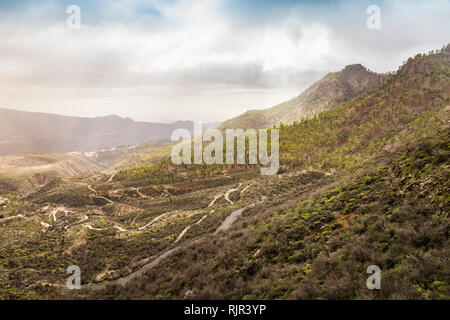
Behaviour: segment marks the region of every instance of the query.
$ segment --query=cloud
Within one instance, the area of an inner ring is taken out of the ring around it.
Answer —
[[[176,114],[185,112],[185,104],[193,106],[194,99],[183,100],[187,91],[201,95],[198,110],[204,110],[206,105],[216,104],[216,114],[235,114],[250,108],[267,107],[281,96],[282,90],[289,99],[294,88],[298,92],[328,72],[338,70],[347,64],[361,62],[376,71],[383,72],[393,70],[410,55],[441,47],[449,38],[449,1],[411,1],[379,2],[382,12],[382,29],[378,31],[369,30],[364,26],[367,16],[365,10],[372,1],[359,2],[355,1],[283,1],[279,2],[206,0],[154,1],[75,1],[82,9],[82,29],[69,31],[66,27],[66,7],[74,1],[19,1],[14,3],[0,0],[0,87],[5,94],[0,104],[11,107],[19,103],[46,108],[44,103],[58,105],[62,113],[73,113],[73,106],[82,102],[101,113],[111,113],[108,104],[114,104],[114,96],[123,105],[131,104],[137,109],[158,103],[161,110],[156,119],[170,118],[163,112]],[[261,92],[276,93],[263,101],[257,97]],[[240,102],[237,90],[247,90],[247,98]],[[49,99],[50,92],[58,92],[58,99]],[[217,104],[218,96],[224,101]],[[251,94],[256,102],[251,104]],[[124,107],[128,113],[133,108]]]
[[[292,27],[286,24],[237,32],[220,14],[218,8],[219,1],[206,0],[202,1],[181,1],[172,5],[157,7],[166,24],[156,30],[138,25],[126,25],[118,23],[107,25],[83,25],[82,30],[67,30],[62,20],[55,19],[51,26],[38,27],[33,23],[4,29],[0,46],[2,60],[15,70],[22,69],[13,76],[13,82],[25,85],[35,85],[38,78],[41,85],[70,86],[89,86],[93,85],[118,87],[131,85],[162,84],[198,81],[249,86],[286,85],[298,85],[286,82],[298,79],[315,64],[315,68],[323,71],[329,68],[332,58],[328,44],[329,33],[326,28],[316,24],[298,27],[302,37],[293,38]],[[0,78],[5,83],[11,83],[11,74],[3,74]],[[123,10],[109,4],[107,12]],[[130,10],[124,10],[126,16]]]

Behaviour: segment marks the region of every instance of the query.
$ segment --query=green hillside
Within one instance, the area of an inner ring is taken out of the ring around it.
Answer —
[[[309,118],[321,112],[331,109],[337,105],[369,90],[377,87],[389,78],[389,75],[379,74],[372,72],[368,70],[360,64],[346,66],[343,70],[329,74],[314,84],[297,97],[268,109],[250,112],[244,114],[226,121],[221,124],[219,128],[222,129],[251,128],[256,129],[277,126],[281,123],[286,124],[290,124],[296,121]]]
[[[449,158],[450,152],[449,108],[450,98],[450,46],[446,51],[430,55],[419,55],[407,61],[387,83],[314,118],[289,126],[281,126],[282,162],[287,170],[314,169],[336,172],[332,176],[311,178],[283,178],[277,183],[260,184],[254,192],[267,198],[264,203],[248,210],[242,219],[231,232],[222,234],[213,241],[206,240],[159,265],[143,279],[134,281],[124,289],[101,292],[112,297],[130,298],[183,298],[188,291],[191,297],[201,299],[350,299],[354,298],[413,299],[450,299],[449,238],[448,212],[450,188]],[[366,267],[376,263],[383,271],[383,290],[373,292],[365,288]]]
[[[314,84],[297,97],[293,99],[268,109],[249,112],[235,118],[230,119],[222,123],[218,128],[222,130],[229,128],[234,129],[242,128],[245,129],[251,128],[255,129],[264,128],[268,128],[281,123],[288,124],[304,119],[308,119],[322,112],[330,109],[358,95],[376,87],[385,82],[391,75],[372,73],[360,64],[346,66],[343,70],[329,74],[319,81]],[[120,155],[115,158],[111,167],[112,170],[121,170],[136,167],[148,166],[168,157],[172,146],[171,142],[153,142],[142,145],[135,149],[129,150]],[[108,155],[106,151],[103,157]],[[101,162],[104,159],[97,159]]]
[[[410,59],[401,67],[397,73],[384,84],[327,112],[323,112],[314,118],[300,122],[290,126],[281,126],[280,139],[280,152],[283,164],[291,168],[305,169],[310,167],[337,170],[354,165],[362,165],[369,159],[378,155],[383,151],[390,151],[411,141],[416,142],[423,137],[435,135],[448,125],[448,107],[450,95],[450,52],[446,51],[430,55],[417,55],[414,59]]]
[[[354,166],[360,167],[372,157],[394,149],[401,145],[425,136],[431,136],[439,132],[447,123],[450,84],[448,80],[450,59],[448,51],[429,55],[418,55],[413,59],[409,59],[388,81],[377,87],[328,111],[320,113],[312,118],[286,125],[280,125],[280,161],[283,170],[323,169],[335,171]],[[143,167],[122,170],[119,177],[146,175],[157,167],[159,172],[165,175],[159,163],[147,169]],[[187,166],[196,171],[206,170],[207,166]],[[216,171],[222,167],[213,166]],[[168,158],[165,163],[171,163]],[[424,126],[425,121],[428,125]]]
[[[126,152],[117,159],[110,169],[113,170],[121,170],[141,166],[148,166],[159,162],[167,158],[170,153],[174,143],[169,141],[162,141],[160,142],[152,142],[143,144]]]

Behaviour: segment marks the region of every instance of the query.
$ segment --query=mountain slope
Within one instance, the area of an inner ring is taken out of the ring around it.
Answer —
[[[450,87],[449,78],[449,46],[446,51],[431,55],[418,55],[399,68],[398,72],[381,85],[328,111],[320,113],[313,118],[290,125],[280,125],[280,163],[283,170],[325,169],[334,171],[356,166],[360,167],[371,158],[378,155],[382,152],[392,150],[410,140],[415,141],[420,135],[427,136],[439,133],[446,124]],[[149,171],[139,168],[121,172],[123,176],[136,176],[136,171],[145,176]],[[192,173],[201,173],[214,166],[204,166],[200,168],[193,166]],[[165,179],[168,177],[163,169],[161,174]],[[428,120],[428,126],[421,125]]]
[[[288,167],[303,168],[316,167],[314,168],[340,169],[354,165],[363,165],[365,161],[377,155],[385,149],[391,150],[410,140],[417,140],[421,135],[426,136],[433,135],[447,125],[448,107],[450,95],[450,54],[448,46],[446,51],[430,55],[417,55],[414,59],[410,58],[386,83],[331,110],[320,114],[314,119],[307,120],[291,126],[282,126],[280,132],[280,149],[282,163]],[[430,122],[428,126],[423,126],[426,117]]]
[[[281,123],[288,124],[304,119],[309,118],[319,113],[330,109],[339,104],[380,85],[389,78],[389,76],[368,71],[366,68],[359,64],[345,66],[343,70],[329,74],[317,82],[297,97],[288,101],[268,109],[264,110],[248,112],[235,118],[230,119],[222,123],[219,128],[224,129],[244,128],[245,129],[252,128],[256,129],[272,127]]]
[[[102,167],[86,158],[78,155],[68,154],[54,154],[50,155],[36,154],[20,154],[15,155],[0,157],[0,194],[15,193],[26,193],[41,187],[56,178],[67,177],[91,171],[102,170]]]
[[[446,51],[427,56],[419,55],[407,62],[388,83],[315,118],[295,125],[282,127],[281,141],[286,141],[281,153],[287,170],[307,167],[325,169],[339,168],[329,178],[317,171],[310,171],[309,175],[316,174],[316,178],[308,178],[308,173],[284,176],[280,175],[277,183],[265,181],[251,187],[248,192],[256,196],[245,195],[231,208],[247,208],[231,230],[203,240],[161,263],[141,279],[136,279],[122,289],[112,287],[100,293],[94,293],[94,297],[108,296],[123,298],[264,299],[450,299],[450,252],[448,211],[450,182],[450,45]],[[380,266],[382,273],[381,290],[368,290],[366,268],[371,265]],[[259,197],[262,203],[247,207]]]
[[[229,128],[232,129],[242,128],[246,129],[251,128],[268,128],[281,123],[287,124],[309,118],[324,111],[332,108],[345,101],[380,85],[388,79],[390,75],[377,74],[369,71],[360,64],[346,66],[343,70],[329,74],[313,85],[299,96],[293,99],[266,110],[254,110],[248,111],[242,115],[225,121],[218,128],[222,130]],[[141,151],[139,155],[132,152],[123,157],[122,161],[115,165],[115,169],[123,169],[130,168],[134,166],[146,166],[153,162],[156,155],[152,149],[147,155]],[[169,155],[170,148],[163,149],[157,148],[158,155],[157,159]],[[148,158],[153,161],[144,161]]]
[[[23,199],[8,195],[2,209],[0,242],[0,298],[82,298],[115,299],[119,298],[180,299],[450,299],[450,253],[448,209],[450,186],[450,45],[446,51],[411,58],[384,84],[313,118],[280,128],[282,173],[271,176],[254,175],[254,166],[175,166],[169,162],[119,172],[114,179],[102,173],[57,180]],[[82,270],[82,290],[64,291],[67,276],[66,268],[75,262]],[[369,290],[366,286],[369,265],[378,265],[382,271],[381,290]]]

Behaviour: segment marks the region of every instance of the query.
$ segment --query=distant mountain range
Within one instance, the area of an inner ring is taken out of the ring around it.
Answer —
[[[0,108],[0,156],[25,152],[54,153],[75,152],[88,152],[116,147],[123,145],[137,145],[151,141],[169,140],[172,132],[176,129],[183,128],[193,132],[193,121],[179,121],[168,124],[162,123],[136,122],[129,118],[124,118],[114,115],[92,118],[75,117],[50,114],[20,111]],[[204,129],[217,126],[218,123],[204,124]]]
[[[360,64],[347,65],[342,71],[330,73],[320,80],[315,83],[297,97],[268,109],[262,110],[250,110],[240,116],[227,120],[220,125],[219,129],[238,128],[246,129],[251,128],[257,129],[270,127],[281,123],[286,124],[291,124],[296,121],[309,118],[319,113],[330,109],[348,100],[379,86],[390,77],[386,74],[380,74],[372,72]]]

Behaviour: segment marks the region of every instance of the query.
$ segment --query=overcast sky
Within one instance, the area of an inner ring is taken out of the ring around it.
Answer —
[[[89,117],[115,114],[137,120],[166,122],[180,120],[221,121],[251,109],[267,108],[297,95],[308,86],[329,72],[340,70],[347,64],[360,63],[377,72],[395,71],[401,63],[409,57],[435,49],[439,49],[450,41],[450,0],[422,1],[355,1],[181,0],[177,0],[23,1],[0,1],[0,107]],[[369,5],[378,5],[381,10],[381,30],[369,30],[365,24],[369,15],[365,12]],[[80,30],[67,28],[67,7],[72,4],[81,8],[81,26]]]

